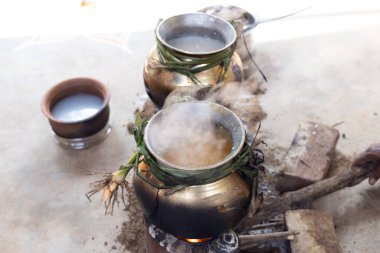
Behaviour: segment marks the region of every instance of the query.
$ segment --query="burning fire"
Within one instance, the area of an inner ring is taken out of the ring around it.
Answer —
[[[189,238],[181,237],[177,236],[177,238],[186,242],[191,243],[197,244],[206,242],[212,239],[212,237],[206,238],[193,239]]]

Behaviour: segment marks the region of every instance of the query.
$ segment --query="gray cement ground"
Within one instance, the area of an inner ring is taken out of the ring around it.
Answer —
[[[142,79],[143,61],[154,42],[152,31],[131,34],[127,46],[133,54],[120,47],[111,45],[102,40],[94,40],[84,37],[79,37],[56,41],[42,38],[32,43],[27,39],[0,39],[0,84],[2,89],[0,103],[0,204],[0,252],[123,252],[122,247],[115,242],[122,222],[127,220],[127,214],[119,208],[115,210],[114,216],[105,216],[97,196],[90,204],[84,195],[89,188],[87,184],[97,179],[84,174],[91,172],[117,169],[119,165],[126,162],[134,147],[134,141],[127,133],[126,124],[133,119],[134,108],[140,105],[145,96]],[[260,99],[264,110],[268,115],[262,126],[262,133],[268,144],[274,146],[288,147],[300,120],[312,120],[331,125],[343,121],[337,128],[347,137],[339,140],[338,148],[342,153],[351,156],[367,147],[372,142],[380,141],[380,73],[380,25],[364,29],[260,44],[255,45],[257,61],[268,76],[267,93]],[[82,151],[72,151],[64,150],[54,143],[51,130],[40,110],[40,100],[49,87],[62,80],[79,76],[90,76],[103,82],[111,89],[111,123],[114,129],[106,141],[95,147]],[[335,193],[315,203],[315,207],[331,214],[336,222],[338,236],[344,253],[354,252],[369,253],[378,252],[380,227],[380,183],[371,188],[365,181],[357,187]]]
[[[256,49],[258,61],[264,62],[263,71],[269,75],[268,90],[261,100],[264,111],[269,114],[262,126],[262,133],[269,146],[275,147],[279,146],[288,147],[297,129],[299,121],[304,120],[316,121],[330,126],[342,122],[336,128],[340,131],[341,135],[336,149],[350,157],[367,148],[371,143],[380,141],[380,85],[379,81],[380,75],[380,26],[364,29],[351,31],[257,45]],[[316,202],[313,207],[327,212],[334,217],[337,233],[343,252],[357,252],[366,253],[379,252],[380,240],[380,184],[370,187],[366,181],[359,186],[334,193]]]
[[[104,171],[114,171],[127,161],[128,157],[134,150],[134,139],[127,133],[126,124],[133,120],[133,112],[140,100],[146,96],[142,80],[142,68],[145,56],[154,42],[151,32],[143,34],[136,34],[130,41],[130,48],[134,53],[130,54],[118,47],[80,37],[65,41],[53,42],[44,40],[21,48],[30,39],[12,39],[0,41],[0,81],[2,90],[0,104],[0,155],[0,185],[1,190],[0,201],[0,252],[107,252],[111,250],[122,223],[127,220],[127,213],[116,207],[113,217],[104,215],[104,210],[100,203],[100,196],[94,197],[93,203],[89,203],[84,194],[89,190],[88,183],[98,179],[84,174],[89,172]],[[47,120],[41,113],[40,102],[44,94],[52,85],[65,79],[78,76],[88,76],[99,80],[108,86],[111,92],[111,123],[113,128],[111,134],[103,143],[90,149],[82,151],[64,150],[54,142],[53,135]],[[135,41],[142,38],[146,40]]]

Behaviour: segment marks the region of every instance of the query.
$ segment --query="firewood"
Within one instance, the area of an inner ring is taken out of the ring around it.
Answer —
[[[257,246],[257,244],[265,242],[273,241],[278,240],[293,240],[295,235],[297,234],[297,232],[291,231],[285,231],[281,232],[276,232],[263,234],[247,235],[240,235],[238,236],[239,240],[239,246],[240,250],[244,250],[252,248],[253,246]]]
[[[250,227],[249,230],[257,230],[261,229],[270,228],[279,227],[284,225],[284,222],[282,221],[275,221],[277,222],[272,222],[260,224],[255,225]]]
[[[286,193],[268,203],[264,203],[258,210],[256,214],[245,219],[240,223],[236,230],[238,231],[245,230],[270,218],[283,213],[288,210],[296,209],[301,203],[309,203],[319,198],[346,187],[357,185],[365,179],[369,177],[373,169],[365,169],[357,167],[351,167],[346,171],[334,176],[315,183],[296,191]]]

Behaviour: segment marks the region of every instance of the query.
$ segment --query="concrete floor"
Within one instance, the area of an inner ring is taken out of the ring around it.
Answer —
[[[99,177],[85,175],[89,172],[104,171],[114,171],[127,160],[134,150],[134,139],[127,133],[126,124],[134,119],[133,112],[146,96],[142,80],[142,68],[145,56],[153,44],[153,35],[151,31],[141,34],[136,34],[129,40],[131,54],[121,48],[87,38],[79,37],[57,43],[42,40],[32,44],[25,44],[31,39],[0,39],[0,83],[2,88],[0,103],[0,155],[0,192],[0,252],[107,252],[111,250],[122,223],[127,220],[126,212],[117,207],[113,217],[104,215],[104,210],[100,203],[100,196],[94,197],[93,203],[89,203],[84,194],[89,190],[88,184]],[[64,150],[54,142],[53,135],[47,120],[41,112],[40,101],[45,92],[53,85],[62,80],[78,76],[86,76],[95,78],[105,83],[111,91],[111,123],[113,128],[111,134],[103,143],[90,149],[82,151]]]
[[[133,111],[145,98],[142,77],[143,61],[154,42],[153,31],[130,34],[126,47],[108,43],[110,40],[91,37],[41,38],[33,41],[29,38],[0,40],[0,84],[2,89],[0,103],[0,204],[0,252],[122,252],[121,246],[114,242],[122,222],[127,219],[126,212],[116,208],[114,216],[105,216],[97,197],[90,204],[84,195],[88,190],[88,184],[96,178],[84,174],[88,172],[114,170],[127,161],[134,148],[134,141],[127,133],[125,124],[133,119]],[[380,25],[355,30],[256,44],[257,61],[268,76],[267,92],[261,99],[263,110],[269,114],[262,127],[262,133],[268,145],[285,147],[289,145],[300,120],[313,120],[330,125],[343,121],[337,128],[346,135],[346,139],[341,138],[337,148],[343,153],[350,156],[364,149],[372,142],[380,141],[380,85]],[[106,141],[95,147],[82,151],[72,151],[64,150],[54,143],[51,130],[40,110],[40,100],[49,87],[62,80],[79,76],[90,76],[103,82],[111,89],[111,123],[114,129]],[[337,224],[337,233],[344,253],[354,252],[369,253],[378,252],[380,227],[380,183],[373,187],[364,182],[357,187],[332,194],[316,203],[315,207],[331,214]]]
[[[341,135],[337,145],[337,150],[346,156],[351,157],[367,148],[372,143],[380,141],[380,47],[380,25],[369,28],[363,29],[270,43],[260,44],[256,47],[257,61],[263,63],[262,68],[269,77],[266,94],[260,99],[264,110],[268,115],[262,126],[262,134],[269,147],[288,147],[297,129],[299,121],[308,120],[319,122],[331,126],[337,123],[342,123],[335,127],[340,131]],[[338,238],[344,253],[357,252],[366,253],[379,252],[380,238],[380,182],[371,188],[366,181],[355,187],[334,193],[315,202],[314,207],[327,212],[334,218]]]

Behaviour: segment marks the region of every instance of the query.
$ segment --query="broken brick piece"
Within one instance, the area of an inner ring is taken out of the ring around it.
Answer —
[[[334,224],[331,216],[322,212],[315,210],[295,210],[291,211],[286,211],[285,216],[286,224],[289,231],[298,233],[293,240],[290,241],[292,253],[337,253],[341,252],[336,236]]]
[[[318,181],[322,180],[326,175],[333,159],[336,144],[339,137],[339,132],[335,128],[313,122],[300,122],[299,127],[288,150],[283,162],[284,166],[277,187],[280,192],[294,191]]]

